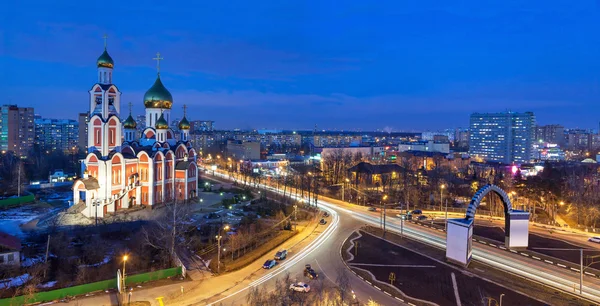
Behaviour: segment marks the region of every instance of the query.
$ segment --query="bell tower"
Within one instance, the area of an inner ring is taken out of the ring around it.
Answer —
[[[118,149],[121,145],[122,134],[121,121],[119,117],[121,92],[118,89],[112,82],[112,74],[115,63],[107,51],[107,36],[104,34],[104,50],[97,60],[97,65],[98,81],[89,92],[90,96],[90,117],[88,123],[88,152],[98,151],[103,156],[107,156],[111,150]]]

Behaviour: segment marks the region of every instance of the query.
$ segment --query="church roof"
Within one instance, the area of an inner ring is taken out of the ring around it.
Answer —
[[[189,130],[190,128],[190,124],[186,117],[184,116],[182,120],[180,121],[178,126],[179,130]]]
[[[87,191],[88,190],[95,190],[100,188],[99,184],[97,179],[93,177],[89,177],[81,180],[83,183]]]
[[[178,170],[187,170],[189,166],[190,162],[188,161],[181,161],[177,163],[175,169]]]

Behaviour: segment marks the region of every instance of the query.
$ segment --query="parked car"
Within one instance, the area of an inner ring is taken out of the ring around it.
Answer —
[[[422,210],[418,209],[417,210],[413,210],[412,213],[413,214],[422,214]]]
[[[418,222],[419,221],[423,221],[427,219],[427,217],[423,215],[421,215],[417,217]]]
[[[368,211],[377,211],[376,207],[370,207],[369,206]]]
[[[310,264],[306,264],[308,265],[305,265],[304,276],[308,277],[311,279],[316,279],[318,278],[318,274],[312,268]]]
[[[324,225],[328,222],[324,219],[321,219],[320,222],[321,225]]]
[[[308,292],[310,291],[310,287],[309,285],[302,282],[297,282],[299,283],[294,283],[289,286],[289,289],[294,291],[297,292]]]
[[[403,220],[412,220],[412,214],[408,213],[409,214],[397,214],[396,216],[402,219]]]
[[[271,259],[270,259],[266,261],[263,266],[264,269],[270,269],[274,267],[277,263],[275,260]]]
[[[277,252],[275,256],[275,260],[282,260],[286,258],[287,256],[287,250],[281,250]]]
[[[598,236],[594,237],[590,237],[588,240],[588,241],[596,243],[600,243],[600,237]]]

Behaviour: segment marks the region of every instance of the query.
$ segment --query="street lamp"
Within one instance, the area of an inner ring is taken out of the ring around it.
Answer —
[[[218,241],[218,261],[217,259],[218,266],[217,273],[220,273],[220,269],[221,251],[221,242],[222,236],[220,235],[220,231],[221,231],[219,228],[219,234],[216,236],[215,237]],[[223,230],[228,231],[230,228],[229,224],[228,226],[227,224],[223,229]]]
[[[122,272],[123,285],[122,287],[124,291],[126,287],[126,275],[125,271],[126,267],[126,263],[128,259],[128,255],[124,255],[123,258],[123,272]]]
[[[443,190],[445,189],[445,185],[443,183],[440,187],[440,210],[442,209],[443,201]]]
[[[382,219],[383,227],[383,238],[385,238],[386,224],[386,204],[385,202],[389,196],[385,195],[382,198],[382,205],[383,209],[381,210],[382,216],[381,221]]]

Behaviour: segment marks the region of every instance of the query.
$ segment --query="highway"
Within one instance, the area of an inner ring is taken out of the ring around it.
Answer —
[[[300,275],[305,263],[314,264],[321,273],[334,282],[339,271],[344,268],[339,251],[342,243],[351,232],[366,224],[379,226],[380,221],[379,212],[368,212],[365,207],[346,203],[337,200],[319,196],[318,204],[320,208],[329,212],[332,216],[332,223],[327,232],[322,235],[310,248],[306,248],[296,261],[290,260],[287,266],[282,265],[279,270],[275,270],[262,278],[260,284],[264,284],[268,287],[273,286],[276,276],[282,273],[284,269],[290,272],[293,280],[294,275]],[[473,259],[507,272],[568,292],[573,292],[574,288],[579,288],[579,274],[562,268],[542,264],[526,257],[483,245],[473,244]],[[446,247],[445,233],[439,231],[405,223],[403,227],[404,234],[412,238],[442,249]],[[398,302],[378,291],[350,273],[351,285],[360,300],[364,302],[370,297],[384,305],[398,304]],[[584,276],[583,297],[596,302],[600,302],[600,282],[596,279]],[[246,300],[244,290],[215,302],[231,305],[239,304]],[[401,228],[398,218],[388,216],[387,229],[399,233]],[[261,188],[280,193],[281,191],[266,185],[260,185]],[[228,175],[216,172],[216,176],[226,179],[230,179]]]

